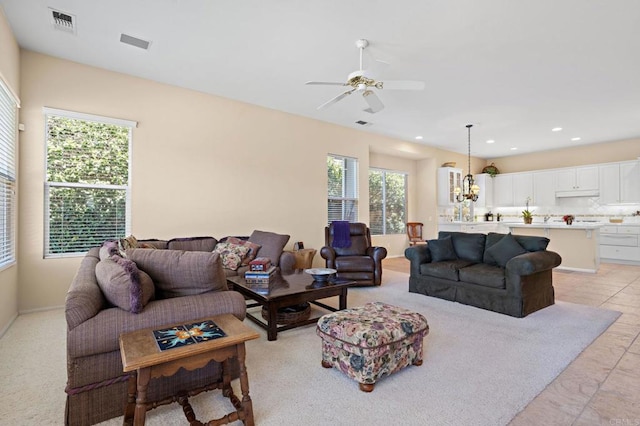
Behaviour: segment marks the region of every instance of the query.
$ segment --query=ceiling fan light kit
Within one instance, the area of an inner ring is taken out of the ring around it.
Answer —
[[[359,61],[360,69],[349,74],[345,83],[337,82],[309,81],[304,84],[309,85],[321,85],[350,86],[351,88],[320,105],[317,110],[326,108],[336,103],[347,96],[355,92],[361,93],[368,106],[364,111],[371,113],[376,113],[384,109],[384,105],[373,89],[380,90],[423,90],[425,86],[424,82],[420,81],[389,81],[385,82],[375,80],[374,73],[370,70],[363,69],[363,54],[364,50],[369,44],[368,40],[364,39],[360,39],[356,41],[356,46],[359,50]],[[375,61],[381,64],[387,64],[382,61]]]

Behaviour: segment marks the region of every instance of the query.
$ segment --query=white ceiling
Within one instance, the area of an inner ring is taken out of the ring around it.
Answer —
[[[571,146],[640,137],[640,0],[329,0],[317,1],[283,0],[0,0],[20,47],[90,65],[267,107],[413,142],[418,134],[424,137],[421,143],[467,153],[467,123],[472,123],[472,156],[493,158]],[[369,39],[364,68],[375,58],[391,63],[380,80],[420,80],[426,83],[425,91],[382,91],[377,93],[387,108],[376,114],[364,113],[365,101],[359,96],[349,96],[324,111],[315,108],[344,90],[340,87],[303,85],[307,80],[346,81],[348,73],[359,69],[356,39]],[[53,28],[50,7],[76,16],[76,35]],[[152,41],[148,51],[119,42],[121,33]],[[373,124],[363,128],[354,122],[360,119]],[[551,132],[552,127],[563,127],[561,132]]]

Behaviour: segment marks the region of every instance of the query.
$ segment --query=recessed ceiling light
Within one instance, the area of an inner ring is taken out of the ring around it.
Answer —
[[[487,144],[491,144],[495,143],[495,140],[487,140],[486,142]]]
[[[418,140],[422,140],[423,138],[423,136],[416,136],[415,139]]]
[[[555,127],[551,129],[551,131],[556,132],[562,131],[562,128],[560,127]]]
[[[518,149],[517,147],[511,147],[510,150],[514,151]]]
[[[581,137],[575,137],[571,138],[571,141],[577,141],[581,140]]]

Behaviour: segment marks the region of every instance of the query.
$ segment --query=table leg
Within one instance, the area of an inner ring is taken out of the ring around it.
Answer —
[[[339,297],[339,310],[343,310],[347,308],[347,289],[346,287],[342,289],[342,290]]]
[[[133,424],[135,407],[136,398],[137,376],[136,372],[132,372],[129,377],[127,388],[127,401],[125,406],[123,424],[129,426]]]
[[[244,419],[243,421],[245,426],[254,426],[252,403],[249,393],[249,383],[245,363],[246,352],[244,342],[237,344],[238,359],[240,374],[240,382],[242,397],[242,408],[244,415]]]
[[[150,375],[151,371],[150,368],[143,368],[137,370],[137,394],[135,410],[134,417],[134,426],[143,426],[145,423],[147,407],[146,406],[147,389],[150,379]]]
[[[267,333],[268,341],[273,341],[277,340],[277,309],[274,303],[268,303],[267,306],[268,314],[268,318]]]

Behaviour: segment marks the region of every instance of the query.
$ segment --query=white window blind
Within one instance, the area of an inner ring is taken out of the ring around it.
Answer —
[[[328,182],[328,221],[343,220],[354,222],[358,222],[358,163],[357,159],[329,154],[327,158]]]
[[[16,156],[17,134],[17,103],[8,88],[0,78],[0,268],[15,262],[16,214]]]
[[[47,162],[45,188],[46,225],[45,230],[45,256],[50,257],[82,253],[93,247],[101,245],[105,240],[123,238],[130,230],[129,190],[131,137],[135,122],[51,109],[45,109]]]

